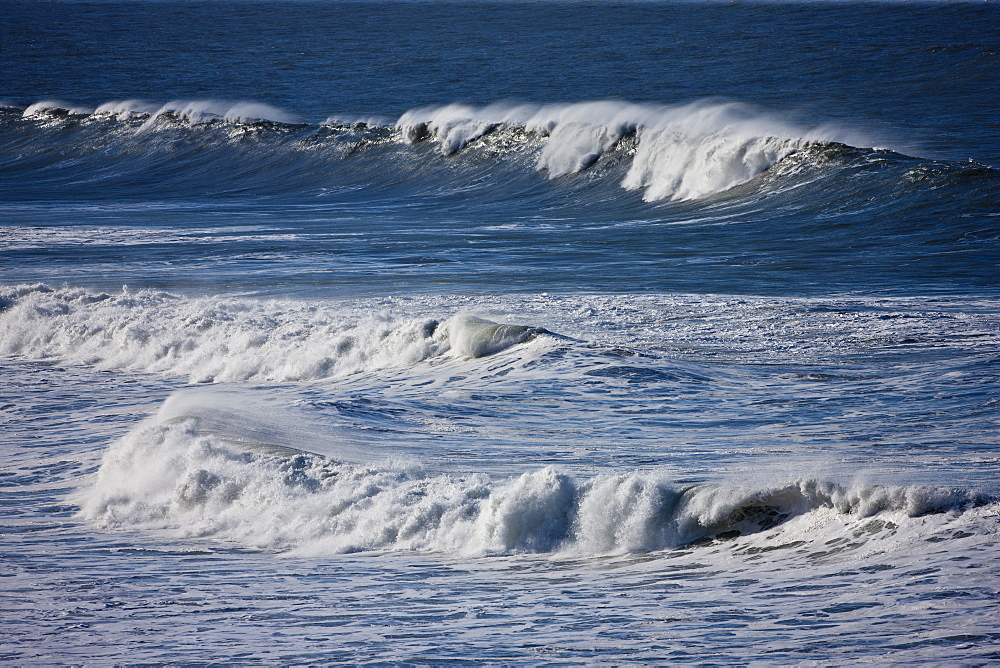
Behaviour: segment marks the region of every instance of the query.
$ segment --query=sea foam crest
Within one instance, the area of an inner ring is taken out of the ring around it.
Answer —
[[[162,104],[151,103],[140,99],[115,100],[103,103],[96,108],[69,103],[58,99],[47,99],[33,103],[22,112],[23,118],[39,118],[69,116],[107,116],[123,121],[136,117],[148,117],[140,129],[147,129],[159,118],[167,116],[181,120],[192,127],[218,121],[236,124],[253,124],[263,122],[287,124],[298,124],[302,122],[298,117],[274,106],[263,103],[250,101],[197,100],[175,100]]]
[[[296,124],[301,122],[297,117],[278,108],[263,103],[246,101],[238,102],[231,102],[212,100],[174,100],[162,105],[154,111],[140,129],[150,128],[160,117],[169,116],[182,120],[192,127],[221,120],[232,124],[253,124],[261,121],[286,124]]]
[[[138,99],[125,99],[127,100],[112,101],[104,103],[98,106],[94,113],[95,116],[109,116],[121,121],[128,120],[135,117],[148,117],[154,115],[161,108],[158,104],[151,103]]]
[[[410,144],[431,139],[444,156],[452,156],[492,133],[503,133],[503,152],[517,152],[534,158],[536,169],[553,179],[575,174],[594,166],[603,156],[612,154],[622,159],[627,168],[619,184],[625,189],[641,191],[646,201],[699,199],[727,190],[753,179],[792,154],[817,143],[836,142],[860,143],[840,132],[825,127],[803,128],[736,102],[700,101],[682,105],[637,104],[617,101],[596,101],[567,104],[524,104],[504,103],[481,106],[456,104],[411,109],[394,122],[379,116],[330,116],[324,125],[357,130],[385,132],[393,124],[397,137]],[[160,105],[134,99],[105,102],[95,110],[57,100],[40,100],[23,111],[27,118],[52,119],[89,114],[124,121],[145,117],[138,130],[147,130],[168,119],[193,127],[220,122],[236,125],[252,125],[262,123],[301,124],[297,117],[273,106],[256,102],[231,102],[215,100],[175,100]]]
[[[449,353],[462,359],[493,354],[547,332],[539,328],[495,323],[463,313],[439,321],[431,318],[398,318],[386,313],[375,313],[290,301],[264,301],[221,297],[188,299],[157,291],[111,294],[66,288],[55,290],[43,285],[10,287],[0,291],[0,355],[89,365],[101,369],[124,369],[181,375],[196,383],[219,381],[295,381],[325,379],[360,371],[405,366]]]
[[[748,181],[791,154],[814,142],[835,140],[834,132],[824,128],[802,129],[735,102],[700,102],[675,106],[603,101],[572,104],[474,106],[455,104],[410,110],[396,124],[406,142],[433,139],[447,157],[500,127],[517,127],[546,139],[535,165],[552,179],[585,170],[629,136],[636,137],[636,150],[621,186],[630,190],[643,190],[646,201],[666,199],[685,200],[705,197]]]
[[[81,105],[72,104],[58,99],[46,99],[34,103],[28,106],[23,112],[22,116],[25,118],[39,118],[65,116],[83,116],[91,114],[94,110],[93,108]]]
[[[221,418],[205,423],[205,397],[200,397],[200,414],[169,406],[109,447],[93,485],[80,492],[81,516],[110,527],[171,529],[185,535],[238,541],[254,547],[317,554],[378,550],[418,550],[475,554],[564,551],[587,554],[627,553],[674,548],[708,538],[748,536],[781,527],[796,518],[815,513],[836,527],[880,515],[880,528],[915,516],[965,510],[991,502],[968,492],[919,487],[843,485],[812,479],[793,480],[778,484],[678,485],[656,472],[603,473],[581,481],[550,467],[534,469],[507,479],[492,479],[482,474],[434,474],[412,464],[403,466],[357,460],[360,449],[346,446],[344,458],[338,455],[338,433],[328,432],[326,443],[306,443],[332,453],[328,458],[283,446],[278,452],[257,440],[269,433],[243,421],[238,412],[220,412]],[[219,425],[228,413],[233,421],[227,428]],[[820,533],[805,538],[823,541],[830,537]],[[812,522],[805,522],[805,531],[817,531]]]

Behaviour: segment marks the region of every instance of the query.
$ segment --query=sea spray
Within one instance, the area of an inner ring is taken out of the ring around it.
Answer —
[[[779,115],[732,101],[702,100],[681,104],[642,104],[605,100],[562,104],[498,103],[480,106],[456,103],[410,109],[393,122],[384,116],[342,114],[330,117],[320,126],[305,124],[294,114],[261,102],[202,99],[174,100],[161,104],[135,99],[107,101],[95,109],[56,100],[39,101],[25,109],[22,117],[43,119],[51,123],[67,117],[95,119],[128,124],[143,133],[156,129],[202,129],[210,125],[241,126],[271,125],[298,129],[301,143],[293,144],[295,152],[318,143],[332,156],[352,157],[357,149],[386,143],[386,127],[395,127],[391,142],[406,145],[429,141],[436,144],[442,157],[451,157],[498,133],[508,137],[493,148],[499,155],[526,156],[537,171],[554,180],[588,170],[607,155],[626,160],[625,175],[614,175],[624,190],[641,190],[646,201],[701,199],[752,180],[792,154],[812,146],[841,142],[865,145],[861,134],[825,126],[805,126],[782,119]],[[337,151],[338,133],[349,130],[352,136],[340,138],[350,144],[349,152]],[[242,139],[238,133],[229,140]]]
[[[186,376],[193,383],[233,381],[307,381],[348,375],[355,372],[406,366],[450,353],[462,357],[477,358],[496,353],[549,332],[533,326],[497,323],[465,313],[441,321],[431,318],[398,318],[388,313],[321,307],[299,302],[271,302],[233,298],[187,298],[151,290],[113,294],[35,285],[0,290],[0,350],[4,355],[88,365],[100,369],[130,369]]]
[[[317,429],[307,433],[332,455],[321,456],[289,446],[306,431],[252,428],[238,412],[187,410],[172,400],[161,411],[111,445],[91,488],[80,491],[81,516],[108,527],[167,529],[186,535],[238,541],[252,547],[310,554],[410,550],[462,553],[472,555],[561,552],[584,554],[629,553],[678,548],[706,539],[750,535],[776,528],[794,517],[829,509],[849,522],[880,516],[897,523],[928,514],[967,510],[995,502],[982,494],[958,490],[837,483],[812,478],[757,485],[750,482],[679,485],[657,471],[603,472],[582,480],[547,466],[509,478],[427,471],[417,464],[357,463],[360,450],[350,446],[337,458],[337,432],[330,430],[327,443],[320,444]],[[266,441],[269,434],[282,440],[279,450]],[[238,421],[227,428],[221,424],[227,419]],[[813,539],[820,542],[828,538],[819,532]]]
[[[444,156],[452,155],[500,127],[517,127],[547,138],[537,160],[537,168],[555,178],[584,171],[628,136],[637,136],[634,159],[621,185],[628,190],[643,189],[646,201],[697,199],[721,192],[750,180],[798,150],[815,143],[839,141],[843,133],[829,128],[800,128],[765,113],[737,103],[704,101],[682,105],[645,105],[606,101],[559,105],[492,105],[477,107],[456,104],[410,110],[396,123],[406,141],[415,142],[427,139],[437,142]]]
[[[263,103],[246,101],[236,102],[209,100],[175,100],[164,104],[151,113],[147,121],[141,126],[141,130],[149,129],[162,117],[168,117],[182,121],[192,127],[218,121],[223,121],[233,124],[251,124],[263,121],[285,124],[296,124],[300,122],[298,118],[280,109]]]

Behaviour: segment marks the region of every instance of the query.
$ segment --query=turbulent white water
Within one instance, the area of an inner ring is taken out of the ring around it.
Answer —
[[[145,2],[0,1],[4,25],[0,84],[0,665],[913,665],[991,665],[1000,660],[1000,538],[998,210],[1000,147],[995,131],[998,5],[989,3],[547,2]]]
[[[0,349],[4,355],[90,365],[100,369],[128,369],[184,375],[193,383],[224,381],[304,381],[346,376],[351,373],[409,366],[424,360],[449,354],[460,357],[482,357],[529,340],[545,330],[529,326],[498,323],[461,313],[441,323],[431,318],[401,319],[385,314],[346,311],[304,303],[222,299],[183,300],[166,293],[149,292],[110,294],[67,289],[56,290],[40,285],[20,287],[0,294],[5,330],[0,339]]]
[[[304,425],[301,419],[250,399],[200,392],[172,396],[157,415],[115,443],[105,455],[95,485],[81,497],[82,516],[108,526],[172,529],[184,536],[207,536],[295,554],[331,554],[356,551],[411,550],[478,555],[530,552],[563,552],[581,555],[640,552],[680,547],[705,538],[726,538],[772,530],[767,539],[778,546],[797,540],[811,551],[855,528],[867,527],[881,539],[915,531],[914,517],[970,511],[991,501],[966,491],[918,487],[886,487],[855,483],[845,486],[817,480],[795,480],[780,484],[720,484],[676,486],[667,475],[650,472],[604,473],[579,481],[550,467],[532,470],[507,480],[492,480],[485,473],[445,474],[425,471],[413,463],[358,462],[360,451],[332,430],[326,433]],[[788,529],[774,527],[802,515],[811,515],[809,536],[803,533],[800,521]],[[873,550],[862,541],[849,548]],[[744,540],[742,547],[761,542]]]
[[[642,105],[614,102],[597,102],[564,105],[493,105],[478,107],[457,104],[410,110],[395,125],[411,143],[430,137],[445,156],[454,154],[475,141],[502,128],[515,129],[547,138],[537,160],[537,168],[553,179],[585,170],[627,137],[635,137],[634,157],[621,185],[628,190],[642,190],[645,201],[695,199],[723,191],[754,178],[797,150],[818,142],[847,141],[843,133],[829,128],[801,129],[738,104],[705,102],[679,106]]]
[[[853,392],[887,401],[906,394],[917,416],[933,396],[956,384],[987,382],[974,365],[998,343],[992,314],[933,300],[897,300],[895,311],[856,300],[630,299],[598,296],[474,302],[499,322],[470,314],[470,302],[434,299],[354,303],[182,297],[155,291],[105,293],[24,285],[2,294],[0,351],[7,357],[70,364],[98,370],[169,374],[206,387],[175,392],[152,416],[109,447],[94,484],[81,492],[82,516],[108,527],[147,527],[300,554],[409,550],[474,555],[538,552],[585,554],[633,553],[681,547],[705,539],[774,532],[768,540],[785,541],[784,530],[813,518],[817,532],[806,541],[812,551],[846,527],[864,526],[873,516],[883,525],[909,527],[920,517],[960,515],[991,504],[993,489],[969,477],[943,487],[932,470],[947,461],[920,451],[924,443],[956,436],[952,430],[893,427],[897,449],[912,444],[907,466],[874,450],[858,459],[849,439],[826,454],[803,452],[778,471],[739,481],[712,471],[747,465],[726,457],[735,439],[767,448],[783,439],[830,441],[807,426],[825,414],[824,401],[850,412]],[[911,370],[893,361],[900,347],[918,341],[944,355],[936,370]],[[692,457],[708,467],[698,484],[680,483],[669,453]],[[756,435],[737,436],[749,410],[764,411],[769,401],[784,408],[762,412]],[[581,454],[562,458],[567,469],[537,463],[552,446]],[[573,333],[573,339],[538,325],[506,324],[513,308],[530,321]],[[688,420],[671,446],[659,421]],[[740,371],[715,369],[718,356],[747,367]],[[759,364],[779,365],[777,373],[753,370]],[[273,382],[286,388],[268,398]],[[847,456],[847,465],[822,462]],[[661,456],[644,450],[652,440]]]
[[[629,299],[606,295],[473,298],[452,300],[431,297],[352,301],[265,300],[227,296],[194,298],[153,290],[106,292],[23,284],[0,291],[0,350],[9,357],[178,375],[193,383],[217,381],[309,381],[389,368],[405,368],[436,357],[477,358],[536,339],[559,345],[578,337],[580,347],[596,339],[640,352],[645,348],[665,348],[681,355],[725,355],[729,360],[759,363],[786,357],[805,364],[893,357],[915,343],[932,351],[954,349],[988,356],[998,342],[991,300],[820,298],[803,299],[637,295]],[[492,320],[519,317],[527,322],[503,324]],[[477,311],[497,314],[487,317],[472,315]],[[610,327],[612,319],[626,327]]]

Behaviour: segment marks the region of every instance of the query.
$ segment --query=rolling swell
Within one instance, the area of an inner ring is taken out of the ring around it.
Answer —
[[[146,239],[144,252],[135,254],[144,285],[183,290],[198,272],[182,271],[178,259],[196,267],[213,260],[213,246],[193,232],[179,257],[176,230],[217,230],[265,223],[271,233],[241,240],[241,252],[214,266],[212,280],[223,290],[264,290],[259,277],[280,267],[283,285],[307,285],[318,270],[332,283],[375,294],[405,283],[422,290],[491,289],[496,283],[541,292],[581,286],[593,291],[754,292],[883,290],[904,292],[917,280],[930,292],[962,293],[995,286],[998,233],[994,221],[1000,172],[978,163],[926,159],[872,147],[842,131],[799,126],[738,104],[705,101],[676,106],[606,102],[552,105],[449,105],[411,110],[397,119],[339,116],[308,124],[281,110],[251,103],[179,102],[157,105],[134,100],[108,103],[89,109],[55,100],[19,110],[0,110],[0,185],[4,203],[23,224],[0,227],[0,238],[34,245],[12,277],[14,282],[60,284],[67,262],[81,275],[74,281],[107,290],[137,280],[127,276],[108,278],[107,263],[117,263],[119,229],[128,228]],[[113,232],[79,244],[46,249],[42,241],[54,233],[53,223],[63,226],[68,240],[77,226]],[[573,265],[588,267],[585,273],[564,270]]]
[[[656,105],[606,101],[571,104],[450,105],[413,109],[394,121],[388,118],[335,116],[320,124],[303,123],[292,114],[260,103],[201,100],[154,104],[138,100],[111,101],[93,108],[47,99],[23,109],[0,108],[0,148],[4,155],[5,187],[13,199],[34,198],[43,188],[48,196],[98,198],[97,185],[120,198],[168,198],[236,194],[315,197],[360,190],[376,196],[475,194],[486,199],[567,195],[578,200],[634,192],[647,203],[697,201],[730,192],[735,198],[774,196],[815,183],[857,178],[859,164],[879,165],[864,174],[863,191],[886,195],[915,179],[931,179],[931,189],[950,178],[998,180],[994,170],[977,165],[922,161],[888,151],[850,146],[862,142],[841,129],[797,126],[778,117],[734,102],[701,101],[683,105]],[[807,189],[811,197],[824,191]]]

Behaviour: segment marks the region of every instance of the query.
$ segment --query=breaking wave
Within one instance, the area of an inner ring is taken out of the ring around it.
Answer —
[[[631,553],[676,548],[707,540],[723,540],[777,530],[806,515],[814,518],[795,530],[805,542],[836,543],[826,531],[853,531],[855,548],[863,534],[893,535],[896,527],[915,517],[967,510],[994,502],[973,492],[925,487],[895,487],[801,479],[775,484],[714,484],[682,485],[654,472],[602,473],[580,480],[550,467],[538,468],[510,478],[496,479],[480,473],[446,474],[425,471],[417,465],[367,461],[349,445],[339,454],[336,434],[324,434],[304,427],[266,429],[245,420],[253,407],[234,410],[223,400],[218,411],[203,396],[193,403],[175,394],[156,415],[111,445],[92,487],[80,493],[81,515],[108,527],[173,530],[183,535],[234,541],[257,548],[308,554],[409,550],[475,555],[562,552],[581,554]],[[298,440],[326,448],[334,456],[322,456],[288,446]],[[276,434],[284,441],[277,444],[264,442]],[[768,535],[782,544],[791,536]]]
[[[637,191],[646,202],[702,199],[751,181],[794,154],[865,141],[849,133],[827,127],[803,127],[737,102],[701,101],[679,105],[661,105],[606,101],[565,104],[497,104],[481,106],[453,104],[409,110],[396,120],[374,116],[332,116],[320,125],[304,123],[292,113],[261,103],[185,99],[162,104],[130,99],[108,102],[92,108],[55,100],[40,101],[21,111],[6,107],[5,120],[33,123],[19,145],[42,151],[48,147],[31,143],[51,125],[77,124],[79,145],[60,148],[92,157],[98,143],[102,159],[125,169],[110,170],[112,175],[155,168],[167,148],[149,137],[159,132],[187,132],[187,141],[194,141],[200,133],[222,131],[222,135],[204,135],[206,151],[221,142],[246,140],[246,131],[273,128],[274,134],[255,136],[265,154],[280,153],[280,157],[255,155],[256,160],[274,160],[268,169],[282,169],[261,180],[260,187],[277,182],[299,183],[305,173],[324,168],[316,150],[338,160],[359,158],[366,148],[389,145],[401,150],[416,150],[421,143],[434,146],[441,157],[449,157],[479,147],[498,159],[507,156],[552,180],[580,174],[604,164],[622,166],[602,175],[627,191]],[[380,165],[366,165],[358,171],[377,170],[387,179],[386,166],[400,162],[380,156]],[[236,163],[218,165],[218,174],[242,171]],[[212,159],[210,152],[198,155],[199,163]],[[103,172],[106,162],[88,169]]]
[[[104,103],[95,108],[75,105],[59,100],[43,100],[28,106],[22,113],[22,117],[28,119],[42,119],[69,116],[92,116],[98,119],[107,118],[123,121],[139,118],[143,120],[142,130],[151,127],[161,118],[170,118],[194,126],[220,121],[233,124],[252,124],[262,122],[269,122],[285,124],[296,124],[300,122],[295,116],[270,105],[254,102],[230,102],[214,100],[177,100],[159,105],[135,98]]]
[[[547,139],[536,160],[537,169],[555,178],[584,171],[623,142],[628,142],[633,161],[620,184],[627,190],[642,190],[647,201],[667,199],[684,200],[700,198],[723,191],[754,178],[789,155],[808,146],[840,139],[831,129],[801,129],[737,103],[699,102],[680,106],[642,105],[617,102],[595,102],[559,105],[494,105],[479,107],[456,104],[412,110],[401,117],[396,125],[408,142],[430,139],[438,144],[443,155],[451,155],[491,133],[502,131],[521,131]]]
[[[539,336],[557,336],[539,327],[497,323],[461,312],[445,318],[398,318],[386,313],[361,312],[354,315],[329,305],[288,301],[274,302],[226,297],[186,298],[151,290],[110,294],[69,288],[55,289],[39,284],[0,290],[0,355],[11,358],[86,365],[105,370],[116,369],[185,375],[192,383],[231,381],[276,382],[319,380],[364,371],[407,366],[435,357],[476,358],[494,354]]]

